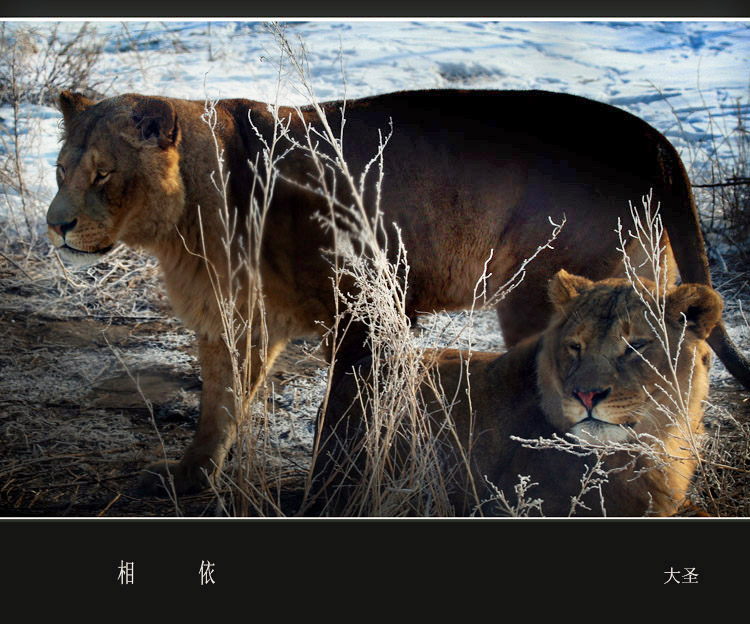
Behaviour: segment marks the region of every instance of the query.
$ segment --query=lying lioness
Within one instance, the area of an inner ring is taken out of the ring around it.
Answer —
[[[467,367],[467,353],[448,349],[437,358],[436,376],[446,396],[459,398],[450,411],[457,435],[443,433],[443,467],[462,462],[455,443],[458,438],[470,466],[470,475],[461,467],[450,480],[451,500],[458,514],[498,512],[498,507],[486,501],[495,491],[487,485],[487,480],[504,493],[509,504],[515,506],[514,487],[522,476],[530,476],[534,485],[526,496],[543,500],[540,512],[547,516],[588,515],[628,516],[671,515],[682,505],[697,461],[694,452],[701,429],[702,401],[707,396],[711,353],[705,339],[719,320],[723,305],[719,294],[706,286],[690,284],[669,288],[665,303],[669,358],[649,323],[645,306],[633,286],[623,278],[595,282],[560,270],[549,283],[548,295],[556,310],[546,330],[518,344],[506,353],[472,353]],[[318,460],[322,464],[343,466],[340,448],[355,449],[363,418],[354,377],[349,374],[334,388],[328,413],[334,417],[323,425],[324,455]],[[577,455],[556,448],[538,449],[515,440],[550,439],[555,435],[579,445]],[[443,427],[446,418],[432,387],[421,389],[434,425]],[[596,479],[606,476],[606,482],[581,496],[583,477],[594,468],[598,449],[605,458]],[[346,490],[354,485],[346,482],[329,495],[341,509],[346,503]],[[638,454],[638,443],[654,449],[655,453]],[[668,392],[669,384],[676,381],[679,393]],[[669,364],[679,350],[675,370]],[[613,451],[612,444],[633,449]],[[652,292],[640,289],[647,299]],[[643,282],[653,291],[653,282]],[[470,391],[471,411],[466,390]]]

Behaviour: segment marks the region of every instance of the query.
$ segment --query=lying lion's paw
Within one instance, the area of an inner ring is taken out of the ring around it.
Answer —
[[[145,468],[141,475],[138,489],[140,494],[147,496],[156,496],[165,497],[176,494],[181,495],[199,492],[209,487],[209,481],[205,473],[196,467],[186,467],[183,463],[175,461],[158,461]]]

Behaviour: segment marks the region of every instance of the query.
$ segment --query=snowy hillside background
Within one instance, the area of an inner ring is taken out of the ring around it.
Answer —
[[[543,89],[572,93],[615,105],[643,118],[667,136],[679,150],[695,184],[714,181],[710,167],[717,149],[723,158],[733,158],[738,121],[750,112],[750,21],[448,21],[356,20],[288,22],[287,37],[294,42],[299,37],[307,45],[312,80],[318,100],[353,98],[406,89],[438,88]],[[89,80],[104,96],[131,91],[182,98],[240,97],[273,102],[278,84],[276,45],[264,22],[153,22],[94,22],[90,24],[102,46],[99,60]],[[40,172],[38,194],[43,208],[54,193],[54,165],[59,147],[59,113],[53,108],[29,107],[30,121],[41,121],[40,149],[28,151],[27,167]],[[280,98],[281,103],[304,104],[307,98],[285,83]],[[501,348],[495,323],[486,330],[493,338],[484,347]],[[64,22],[59,32],[78,33],[81,22]],[[746,324],[731,330],[734,339],[745,341]],[[39,218],[40,233],[45,225]]]
[[[637,22],[519,21],[404,21],[370,20],[289,22],[288,33],[292,40],[299,34],[308,46],[311,71],[318,99],[358,97],[405,89],[461,87],[483,89],[543,89],[573,93],[616,105],[647,120],[676,144],[687,162],[702,151],[699,147],[721,144],[721,134],[729,135],[736,124],[738,101],[747,110],[750,79],[750,23],[741,21],[641,21]],[[274,41],[261,22],[92,22],[104,48],[90,80],[104,96],[131,91],[184,98],[231,97],[273,100],[277,82]],[[31,107],[26,114],[33,120],[43,119],[43,140],[38,151],[28,154],[27,166],[42,168],[41,192],[52,197],[54,184],[53,168],[58,148],[58,112],[53,108]],[[304,103],[304,98],[290,88],[282,98],[285,103]],[[60,31],[72,34],[79,30],[81,22],[64,22]],[[0,107],[0,115],[7,123],[12,111]],[[8,31],[29,22],[7,22]],[[43,30],[48,24],[42,21],[36,25]],[[346,87],[342,77],[342,56]]]

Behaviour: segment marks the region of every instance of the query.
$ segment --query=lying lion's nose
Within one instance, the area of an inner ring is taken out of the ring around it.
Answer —
[[[576,389],[573,391],[573,395],[582,403],[587,410],[591,411],[594,407],[596,405],[602,401],[609,395],[611,388],[603,390],[599,389],[586,390]]]
[[[58,224],[54,224],[48,223],[49,227],[62,237],[64,237],[66,232],[70,231],[75,227],[77,223],[77,219],[73,219],[72,221],[66,223]]]

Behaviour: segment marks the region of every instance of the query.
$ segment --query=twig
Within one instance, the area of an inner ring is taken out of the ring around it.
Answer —
[[[107,511],[116,501],[120,499],[121,495],[119,492],[106,506],[98,515],[97,513],[97,517],[102,517]]]
[[[718,183],[696,184],[690,185],[694,188],[717,188],[722,187],[743,186],[750,185],[750,178],[729,178],[727,181]]]
[[[29,281],[33,282],[34,280],[25,270],[14,261],[4,254],[5,253],[0,252],[0,256],[20,271],[26,276]]]
[[[0,471],[0,476],[11,474],[24,467],[35,464],[65,459],[75,459],[99,454],[120,452],[128,450],[128,446],[115,449],[110,449],[102,450],[98,449],[95,451],[58,455],[50,456],[27,460],[21,462],[7,469]]]

